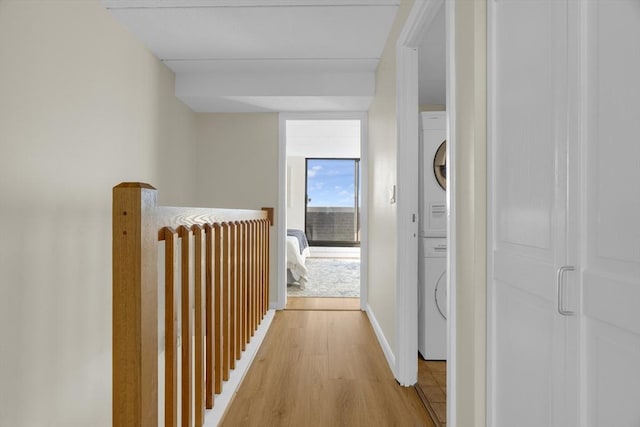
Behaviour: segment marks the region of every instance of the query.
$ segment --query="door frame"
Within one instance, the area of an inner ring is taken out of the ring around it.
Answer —
[[[282,224],[278,229],[276,257],[277,261],[277,275],[276,300],[270,302],[270,307],[279,310],[284,309],[287,303],[286,286],[287,275],[286,270],[286,224],[287,194],[286,177],[287,169],[286,146],[286,121],[291,120],[360,120],[360,165],[361,171],[368,171],[368,116],[366,112],[311,112],[305,113],[286,112],[279,113],[278,182],[278,203],[276,215],[277,224]],[[361,229],[360,242],[360,310],[366,310],[368,298],[368,204],[368,174],[364,173],[361,177],[361,201],[360,224]]]
[[[446,23],[446,60],[447,64],[446,85],[448,160],[447,222],[448,230],[447,236],[448,252],[447,264],[448,278],[448,317],[447,328],[448,350],[447,379],[447,425],[456,426],[456,276],[455,238],[456,234],[455,207],[456,182],[455,167],[456,140],[455,135],[455,61],[454,40],[455,28],[454,13],[455,1],[433,0],[416,0],[396,44],[397,61],[398,187],[397,228],[398,233],[396,327],[397,341],[395,374],[400,384],[407,386],[417,383],[417,365],[418,309],[417,305],[418,267],[418,222],[413,217],[419,213],[418,187],[419,177],[418,161],[419,155],[418,54],[417,50],[424,38],[426,32],[441,7],[445,7]],[[400,253],[412,255],[400,257]]]

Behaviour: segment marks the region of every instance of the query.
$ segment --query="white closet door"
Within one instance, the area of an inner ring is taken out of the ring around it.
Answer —
[[[640,427],[640,0],[601,0],[582,2],[584,20],[585,46],[584,124],[585,158],[583,177],[584,210],[583,248],[583,287],[582,412],[585,426]]]
[[[576,250],[568,247],[568,216],[574,212],[568,205],[568,81],[569,63],[567,52],[570,41],[568,27],[568,2],[559,0],[490,0],[489,113],[490,196],[489,275],[489,420],[491,426],[510,427],[575,426],[577,421],[577,341],[577,316],[562,316],[558,311],[557,269],[576,262],[568,255]],[[575,271],[564,274],[566,290],[562,310],[576,310],[575,279]]]

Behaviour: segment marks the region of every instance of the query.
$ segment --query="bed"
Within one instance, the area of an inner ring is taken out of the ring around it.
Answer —
[[[305,289],[308,278],[308,271],[306,265],[306,259],[310,253],[307,239],[303,230],[287,229],[287,284],[299,285],[301,289]]]

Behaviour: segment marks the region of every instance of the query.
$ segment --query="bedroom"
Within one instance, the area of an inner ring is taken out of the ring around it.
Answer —
[[[362,116],[343,116],[338,117],[300,116],[286,121],[286,130],[287,258],[287,292],[289,308],[297,307],[301,304],[318,303],[324,306],[359,308],[360,286],[360,249],[362,217],[361,152],[360,148],[363,122]]]

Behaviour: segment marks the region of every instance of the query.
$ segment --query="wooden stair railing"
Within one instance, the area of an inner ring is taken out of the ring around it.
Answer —
[[[164,394],[164,426],[204,426],[206,410],[214,407],[214,396],[220,392],[268,310],[269,294],[269,234],[273,219],[273,209],[264,207],[262,211],[167,207],[157,206],[157,192],[151,185],[140,183],[123,183],[113,188],[113,426],[157,427],[159,418],[159,392]],[[164,293],[164,350],[164,390],[158,391],[158,292]],[[158,266],[164,271],[164,284],[158,285]],[[164,260],[158,260],[159,241],[164,245]]]

